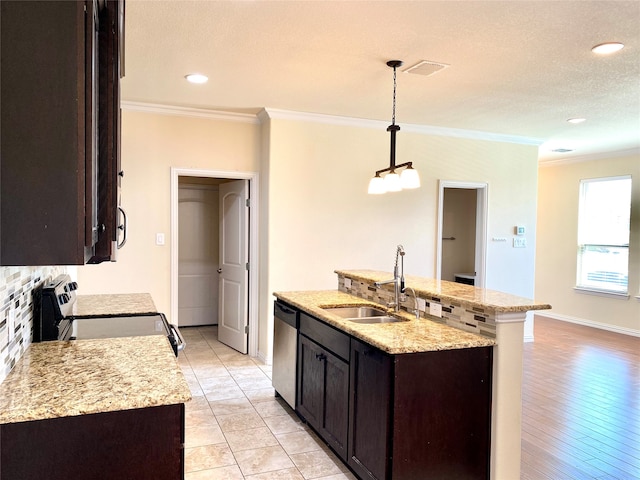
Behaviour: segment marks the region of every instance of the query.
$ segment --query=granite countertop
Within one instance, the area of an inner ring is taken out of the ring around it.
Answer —
[[[348,321],[323,309],[328,307],[370,305],[382,308],[379,304],[336,290],[319,291],[278,292],[274,293],[277,298],[357,338],[390,354],[412,353],[492,346],[496,345],[496,341],[473,333],[469,333],[432,320],[423,318],[417,319],[411,314],[404,312],[397,314],[407,321],[390,323],[368,324],[361,324]]]
[[[146,293],[136,293],[132,294],[108,294],[86,295],[77,295],[73,310],[73,315],[77,317],[92,317],[115,316],[140,315],[157,313],[156,307],[150,294]]]
[[[497,313],[522,312],[533,310],[540,310],[551,309],[551,305],[544,303],[537,302],[531,299],[493,290],[481,288],[459,283],[413,276],[405,276],[405,285],[414,289],[418,296],[433,296],[449,302],[457,302],[464,306],[471,307],[479,307]],[[336,270],[335,273],[356,280],[370,283],[392,279],[393,273],[371,270]],[[392,285],[387,288],[393,289]]]
[[[0,386],[0,424],[29,421],[184,403],[191,399],[190,390],[166,336],[141,336],[92,340],[57,341],[32,344]]]

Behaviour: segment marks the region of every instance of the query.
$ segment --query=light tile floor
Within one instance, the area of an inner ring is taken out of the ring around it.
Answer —
[[[271,368],[218,342],[217,327],[193,327],[180,329],[188,347],[178,356],[178,361],[190,386],[193,398],[186,406],[185,480],[240,479],[263,480],[277,479],[290,480],[352,480],[356,479],[322,441],[302,422],[285,402],[275,396],[271,383]]]

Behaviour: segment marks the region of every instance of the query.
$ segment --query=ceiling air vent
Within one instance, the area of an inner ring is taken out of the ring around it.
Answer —
[[[404,70],[405,73],[409,73],[418,74],[425,76],[429,76],[434,74],[450,66],[451,65],[446,64],[423,60],[412,66]]]

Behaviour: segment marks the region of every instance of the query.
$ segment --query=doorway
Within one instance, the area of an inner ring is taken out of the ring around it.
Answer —
[[[180,176],[178,180],[178,315],[180,326],[184,327],[191,326],[218,325],[218,289],[219,285],[217,271],[219,264],[219,183],[223,180],[216,178]]]
[[[485,268],[486,260],[487,205],[487,183],[458,182],[440,180],[439,184],[438,225],[436,275],[437,280],[455,281],[473,285],[477,287],[484,287],[486,276]]]
[[[219,339],[239,351],[253,356],[257,356],[258,334],[257,305],[258,295],[258,173],[195,170],[171,168],[171,319],[179,326],[218,324]],[[222,284],[228,286],[230,282],[221,282],[222,272],[221,259],[230,255],[219,238],[226,225],[238,225],[238,221],[247,227],[243,229],[232,229],[240,247],[235,252],[243,251],[243,256],[233,256],[235,263],[241,263],[245,279],[243,288],[233,288],[242,295],[230,299],[228,287],[220,294]],[[231,204],[248,208],[228,208],[230,204],[220,200],[227,186],[245,187],[247,201],[235,199]],[[246,218],[240,220],[234,218],[241,212],[245,212]],[[239,335],[229,336],[232,325]],[[224,308],[224,318],[220,319],[220,311]],[[249,201],[249,185],[252,193]],[[221,336],[221,324],[225,333]]]

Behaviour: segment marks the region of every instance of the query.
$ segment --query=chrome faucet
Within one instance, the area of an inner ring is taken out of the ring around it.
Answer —
[[[389,280],[377,282],[373,283],[377,287],[392,283],[394,284],[394,293],[395,301],[386,305],[389,307],[394,307],[395,312],[399,312],[400,308],[400,302],[405,301],[404,291],[405,293],[405,283],[403,270],[403,261],[405,253],[404,249],[402,245],[397,245],[396,256],[394,270],[394,278]]]

